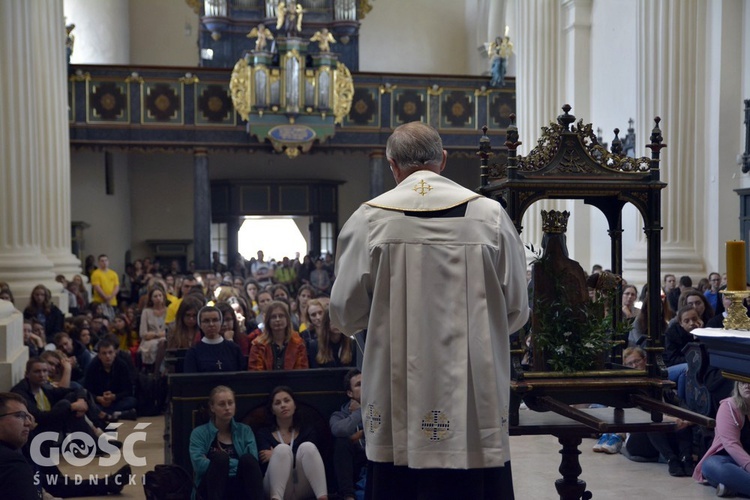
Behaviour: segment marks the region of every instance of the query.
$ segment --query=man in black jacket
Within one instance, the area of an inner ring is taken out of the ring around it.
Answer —
[[[34,418],[37,425],[34,434],[47,431],[58,432],[63,436],[70,432],[78,431],[87,433],[96,441],[97,437],[86,421],[84,417],[88,409],[85,393],[82,389],[62,388],[56,388],[48,383],[49,367],[46,362],[39,358],[32,358],[27,362],[25,378],[13,387],[11,391],[20,395],[25,399],[28,411]]]
[[[125,362],[117,356],[115,343],[108,338],[104,338],[97,343],[97,358],[91,361],[87,369],[84,381],[85,388],[94,396],[95,400],[100,407],[115,418],[136,419],[135,409],[137,401],[133,394],[133,385],[129,368]]]
[[[22,396],[14,393],[0,393],[0,489],[4,497],[20,500],[38,500],[41,496],[41,492],[34,484],[34,470],[25,459],[20,450],[28,440],[33,418],[27,411],[25,400]]]
[[[129,465],[122,467],[114,474],[95,484],[86,479],[80,482],[66,481],[57,466],[51,466],[36,468],[28,457],[29,453],[28,440],[35,424],[34,418],[23,396],[13,393],[0,393],[0,490],[5,498],[17,500],[38,500],[42,498],[42,490],[59,497],[101,496],[120,493],[132,474]]]

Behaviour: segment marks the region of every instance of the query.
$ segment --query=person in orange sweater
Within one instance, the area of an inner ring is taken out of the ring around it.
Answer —
[[[248,363],[248,369],[252,371],[281,370],[304,369],[309,367],[306,347],[304,342],[297,332],[293,331],[290,313],[287,305],[283,302],[273,301],[266,310],[266,319],[262,334],[252,343]]]

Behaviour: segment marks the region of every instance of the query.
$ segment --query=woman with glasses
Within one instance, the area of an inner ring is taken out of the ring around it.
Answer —
[[[197,344],[190,348],[186,354],[184,364],[184,373],[244,371],[245,365],[241,350],[234,342],[228,342],[221,336],[222,322],[222,313],[218,308],[211,306],[204,306],[198,313],[198,325],[204,336]]]
[[[716,417],[715,436],[711,446],[696,467],[693,475],[694,479],[700,482],[706,482],[717,489],[717,497],[727,497],[736,494],[750,496],[750,426],[747,421],[750,416],[750,383],[744,382],[736,382],[730,397],[721,401]]]

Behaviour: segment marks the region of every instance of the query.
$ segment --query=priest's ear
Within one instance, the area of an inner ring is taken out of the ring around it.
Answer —
[[[403,171],[394,160],[388,159],[388,162],[394,179],[397,185],[403,180]]]
[[[439,172],[441,172],[445,169],[447,162],[447,152],[446,150],[442,150],[442,161],[440,165]]]

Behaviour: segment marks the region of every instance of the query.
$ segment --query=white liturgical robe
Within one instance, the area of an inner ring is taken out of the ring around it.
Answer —
[[[429,170],[415,171],[392,190],[360,206],[343,227],[338,240],[335,281],[330,306],[331,322],[348,335],[367,328],[362,381],[362,409],[368,459],[377,462],[390,462],[415,468],[452,468],[459,469],[501,467],[508,461],[509,335],[523,326],[529,316],[524,248],[510,219],[498,202],[481,196]],[[435,212],[458,208],[465,204],[465,214],[435,216]]]

